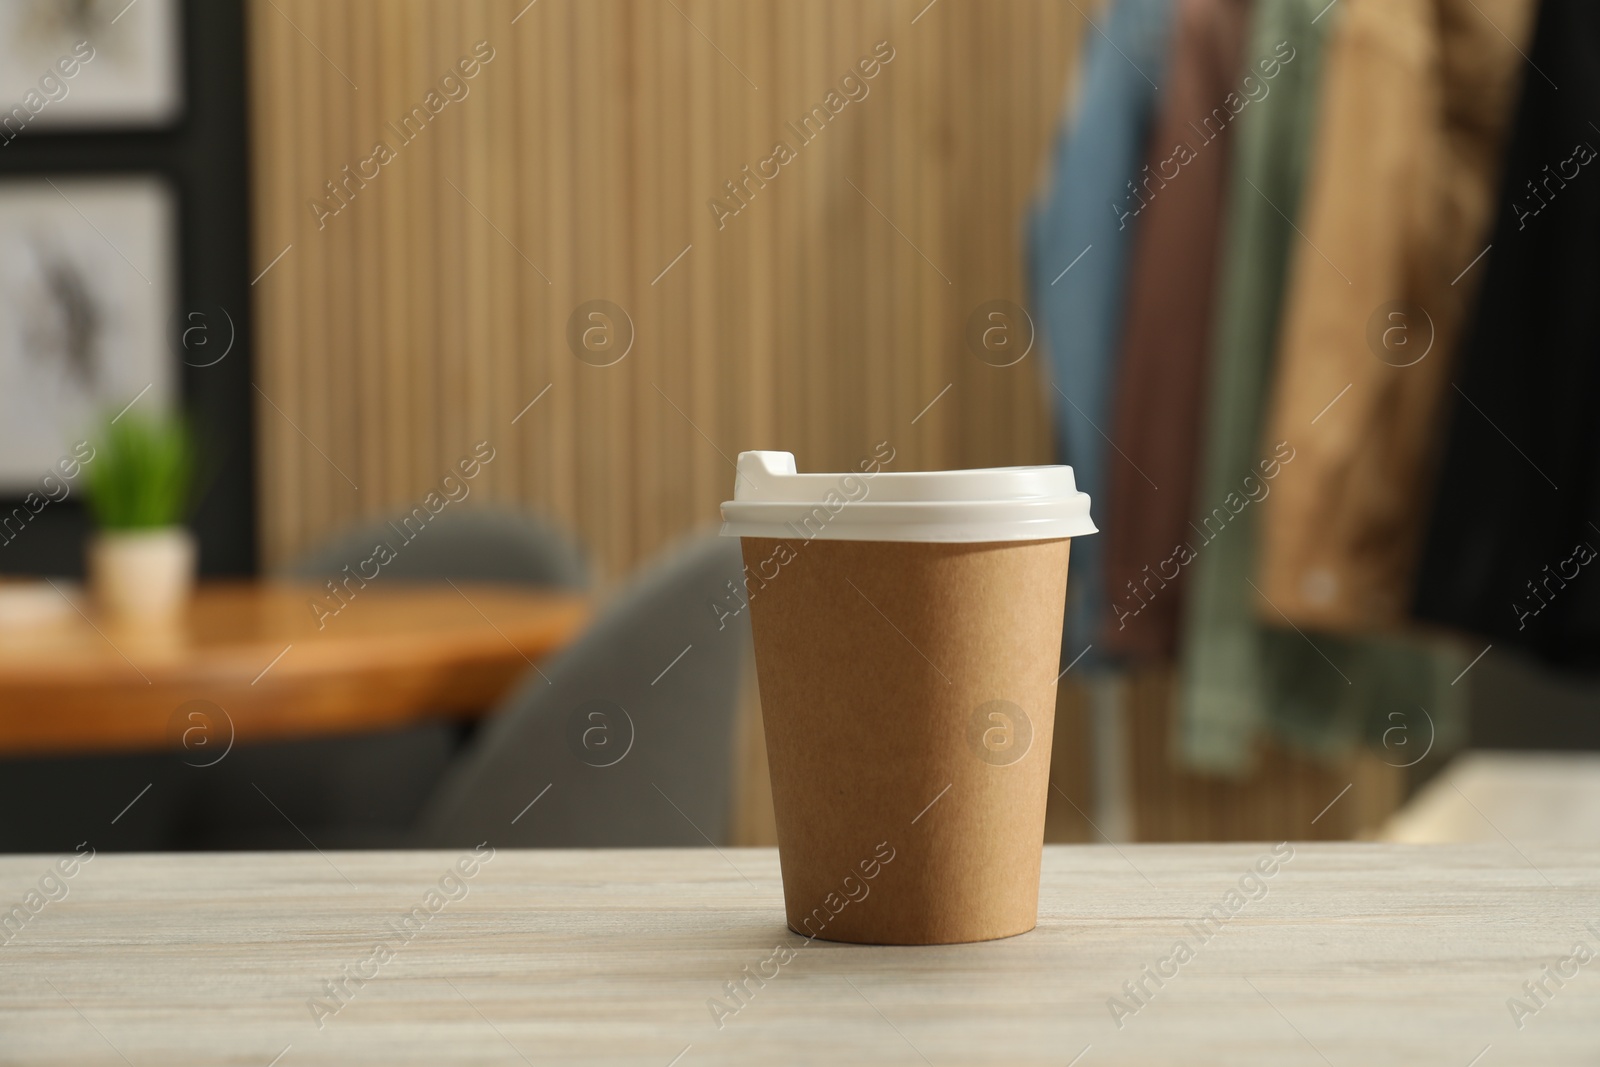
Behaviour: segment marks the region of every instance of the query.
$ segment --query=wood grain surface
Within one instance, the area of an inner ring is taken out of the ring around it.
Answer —
[[[1046,848],[1039,928],[1007,941],[933,948],[881,948],[810,942],[785,931],[776,854],[771,851],[496,852],[484,863],[454,852],[100,855],[50,884],[56,896],[0,942],[0,1062],[17,1065],[520,1064],[1019,1064],[1418,1065],[1593,1064],[1600,1056],[1600,958],[1579,968],[1516,1025],[1507,1003],[1582,944],[1600,949],[1600,848],[1488,845],[1298,844],[1227,919],[1193,930],[1273,850],[1270,844]],[[21,902],[59,860],[56,856],[0,858],[0,905]],[[1142,980],[1150,995],[1118,1025],[1107,1002]],[[1157,986],[1143,969],[1164,969],[1180,939],[1193,954]],[[727,990],[747,969],[770,975],[735,1002]],[[464,857],[472,875],[451,878],[429,913],[427,896]],[[415,908],[424,909],[405,938],[395,930]],[[348,993],[335,1000],[326,984],[343,980]]]
[[[158,747],[181,743],[184,730],[202,721],[186,719],[179,709],[197,700],[213,745],[232,737],[242,742],[393,727],[437,714],[480,715],[538,660],[572,640],[589,618],[589,601],[580,596],[496,585],[390,582],[361,588],[334,614],[317,615],[312,601],[337,608],[340,602],[313,584],[227,582],[202,584],[183,615],[167,625],[129,624],[99,617],[86,597],[62,587],[76,608],[53,625],[7,629],[0,644],[0,753],[69,752]]]

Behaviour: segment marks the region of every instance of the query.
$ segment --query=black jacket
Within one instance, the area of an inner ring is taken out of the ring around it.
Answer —
[[[1474,633],[1499,648],[1520,649],[1555,665],[1600,671],[1600,124],[1600,7],[1591,0],[1546,0],[1542,3],[1508,151],[1486,277],[1449,395],[1454,407],[1419,579],[1415,608],[1418,618]]]

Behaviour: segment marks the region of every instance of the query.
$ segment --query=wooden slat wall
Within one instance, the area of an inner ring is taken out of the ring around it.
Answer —
[[[1128,807],[1132,818],[1133,841],[1337,840],[1373,836],[1404,800],[1407,774],[1377,752],[1361,750],[1327,764],[1270,743],[1261,744],[1254,774],[1238,780],[1198,774],[1181,767],[1172,752],[1172,724],[1177,699],[1175,671],[1151,668],[1130,674],[1123,689],[1122,714],[1127,736]],[[1064,683],[1058,695],[1051,777],[1054,785],[1047,814],[1047,842],[1093,842],[1102,840],[1096,811],[1088,694],[1083,686]]]
[[[323,0],[259,0],[250,5],[257,269],[289,250],[256,284],[263,561],[272,566],[354,520],[414,505],[477,440],[491,440],[499,455],[472,487],[477,499],[524,503],[545,511],[588,545],[603,579],[612,581],[686,531],[711,522],[734,477],[728,459],[747,447],[790,448],[807,469],[846,469],[888,439],[900,469],[1038,462],[1050,455],[1036,356],[999,370],[963,351],[962,326],[975,305],[998,297],[1026,303],[1019,269],[1021,220],[1034,192],[1083,28],[1067,2],[805,0]],[[637,329],[633,351],[615,367],[586,366],[567,349],[567,316],[594,297],[624,306]],[[415,141],[402,147],[388,127],[482,39],[496,56]],[[884,39],[896,56],[814,142],[801,148],[787,128]],[[706,202],[782,139],[800,155],[719,233]],[[399,156],[320,229],[308,203],[383,139]],[[511,419],[548,384],[551,391],[513,426]],[[954,387],[913,426],[912,419],[949,383]],[[651,282],[689,244],[692,249],[656,283]]]
[[[1240,781],[1197,774],[1179,767],[1172,751],[1173,721],[1177,700],[1175,671],[1164,669],[1137,672],[1129,678],[1126,703],[1135,837],[1141,841],[1322,840],[1370,837],[1401,804],[1407,775],[1397,764],[1404,757],[1363,750],[1327,764],[1268,742],[1261,744],[1254,773]]]

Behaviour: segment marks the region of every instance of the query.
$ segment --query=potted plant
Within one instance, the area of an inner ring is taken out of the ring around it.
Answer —
[[[189,504],[195,459],[192,435],[182,419],[172,415],[141,416],[127,411],[106,424],[93,466],[86,468],[88,501],[97,529],[89,543],[87,559],[90,591],[103,610],[112,615],[146,620],[169,617],[181,608],[193,586],[197,562],[196,542],[183,523]]]

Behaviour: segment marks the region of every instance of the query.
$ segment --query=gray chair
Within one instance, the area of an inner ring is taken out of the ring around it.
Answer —
[[[539,671],[531,671],[481,730],[425,806],[414,844],[423,847],[469,847],[486,840],[496,846],[593,847],[703,846],[728,842],[736,710],[741,673],[749,659],[749,613],[730,592],[730,583],[742,592],[742,564],[737,540],[709,536],[692,541],[653,566],[618,595],[582,639]]]
[[[323,848],[398,847],[408,843],[425,798],[458,758],[472,727],[440,718],[377,734],[312,739],[278,744],[242,746],[204,776],[190,779],[180,822],[170,831],[183,845],[218,848],[304,847],[301,829]],[[382,568],[381,583],[432,580],[513,582],[556,588],[578,588],[587,585],[587,569],[579,552],[564,535],[530,514],[492,509],[465,509],[453,504],[424,523],[413,518],[409,541],[399,528],[403,517],[367,523],[345,532],[281,569],[278,576],[323,581],[372,556],[374,545],[384,541],[397,551],[394,559]]]
[[[581,554],[567,537],[533,515],[515,511],[447,508],[424,525],[413,520],[410,532],[401,529],[402,516],[390,521],[378,520],[345,532],[289,564],[281,576],[322,581],[337,576],[346,565],[354,565],[371,557],[377,543],[385,543],[395,550],[395,558],[382,569],[384,579],[516,582],[558,588],[582,588],[588,584],[587,568]]]

